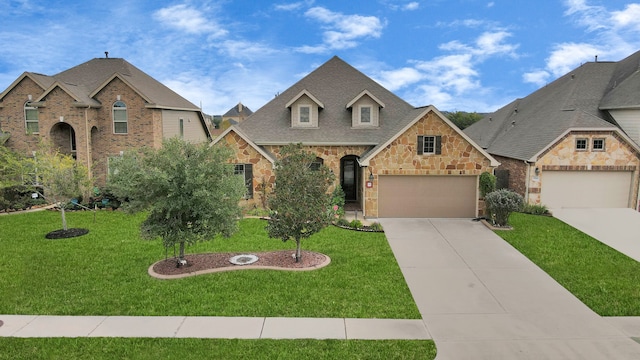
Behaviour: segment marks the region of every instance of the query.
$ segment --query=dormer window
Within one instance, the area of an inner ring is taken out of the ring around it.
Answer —
[[[366,90],[359,94],[345,106],[347,109],[351,109],[352,113],[352,127],[357,128],[365,128],[378,127],[380,122],[379,120],[380,116],[380,108],[384,108],[384,104],[381,101],[368,91]]]
[[[285,106],[291,110],[291,126],[294,128],[317,128],[319,125],[319,111],[324,108],[324,104],[314,97],[311,93],[306,90],[304,90],[288,102]]]

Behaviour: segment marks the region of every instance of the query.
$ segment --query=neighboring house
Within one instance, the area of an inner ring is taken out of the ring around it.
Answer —
[[[212,139],[199,108],[123,59],[105,57],[94,59],[52,76],[26,72],[19,76],[0,96],[0,128],[11,134],[5,145],[14,151],[30,156],[37,147],[41,138],[48,139],[63,153],[72,155],[81,163],[89,167],[96,184],[104,185],[108,168],[108,158],[120,155],[122,151],[143,146],[160,147],[163,139],[178,136],[190,142],[202,142]]]
[[[235,152],[236,171],[248,181],[248,203],[262,204],[263,188],[270,189],[275,181],[273,165],[282,147],[290,143],[302,143],[308,151],[316,155],[317,162],[329,166],[345,193],[346,200],[361,210],[366,217],[476,217],[479,211],[478,176],[485,171],[492,171],[499,163],[456,127],[433,106],[415,108],[337,57],[333,57],[261,108],[243,122],[229,128],[214,140],[214,144],[230,146]]]
[[[524,196],[529,203],[542,204],[550,208],[573,207],[624,207],[637,208],[638,201],[640,158],[640,51],[619,62],[592,62],[586,63],[526,97],[514,101],[464,130],[467,135],[473,139],[502,164],[496,171],[500,182]]]
[[[229,121],[233,126],[234,122],[237,124],[242,122],[253,113],[248,107],[239,102],[236,106],[233,107],[222,116],[223,121]]]

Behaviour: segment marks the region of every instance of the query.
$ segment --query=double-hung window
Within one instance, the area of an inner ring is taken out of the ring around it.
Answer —
[[[311,121],[311,107],[306,105],[300,105],[298,109],[299,109],[299,123],[304,124],[309,124]]]
[[[113,106],[112,110],[113,116],[113,128],[115,134],[128,134],[128,119],[127,108],[125,103],[121,101],[116,101]]]
[[[441,154],[441,136],[429,135],[419,135],[417,141],[417,153],[420,155],[434,154],[437,155]]]
[[[576,150],[581,151],[586,151],[588,148],[588,139],[584,138],[580,138],[576,139]]]
[[[39,127],[38,108],[32,106],[30,102],[26,102],[24,106],[25,124],[27,134],[28,133],[39,133]]]
[[[360,109],[360,123],[363,124],[367,124],[367,125],[371,124],[372,107],[370,106],[361,106]]]
[[[605,149],[605,139],[603,138],[594,138],[592,144],[592,150],[595,151],[604,151]]]
[[[245,195],[245,199],[253,198],[253,179],[252,164],[235,164],[234,174],[242,177],[245,183],[247,190]]]

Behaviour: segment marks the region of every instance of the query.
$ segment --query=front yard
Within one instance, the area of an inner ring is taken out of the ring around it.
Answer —
[[[615,250],[555,218],[514,213],[510,218],[510,223],[515,229],[511,231],[496,231],[499,235],[530,259],[595,312],[602,316],[640,316],[640,263]]]

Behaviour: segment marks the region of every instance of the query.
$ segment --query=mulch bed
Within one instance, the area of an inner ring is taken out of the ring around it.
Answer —
[[[76,237],[84,235],[90,231],[88,229],[80,228],[70,228],[66,230],[62,229],[53,231],[45,235],[45,238],[50,239],[63,239]]]
[[[301,262],[295,262],[294,254],[296,250],[281,250],[283,251],[261,252],[227,253],[185,254],[186,265],[178,267],[176,258],[170,258],[156,262],[149,269],[149,274],[155,277],[166,279],[197,275],[207,273],[222,271],[249,269],[303,270],[309,270],[318,269],[329,264],[330,258],[323,254],[311,251],[301,250]],[[243,254],[251,254],[259,257],[256,262],[246,265],[237,265],[230,262],[232,257]]]

